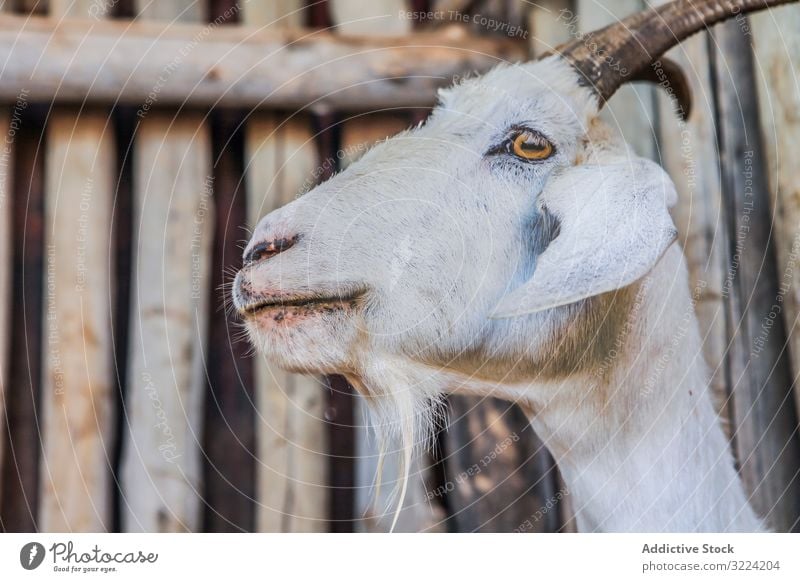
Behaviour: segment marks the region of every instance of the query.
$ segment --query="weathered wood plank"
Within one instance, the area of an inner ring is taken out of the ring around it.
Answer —
[[[657,157],[656,149],[655,120],[654,109],[655,105],[654,88],[647,85],[639,84],[624,86],[617,92],[604,109],[601,115],[610,126],[618,130],[637,155],[653,159]],[[594,0],[576,0],[579,31],[586,33],[611,23],[641,10],[644,6],[643,0],[606,0],[602,4]],[[576,25],[569,20],[568,14],[564,13],[559,22],[559,26],[565,26],[569,34],[574,35],[578,32]]]
[[[134,233],[138,226],[134,224],[134,156],[135,130],[138,118],[132,108],[121,107],[113,113],[118,159],[117,170],[118,174],[112,208],[112,246],[114,269],[113,274],[116,290],[113,302],[112,328],[113,332],[113,358],[115,387],[114,412],[114,441],[112,469],[114,492],[112,499],[112,523],[114,532],[121,531],[124,502],[121,492],[123,450],[128,432],[128,425],[126,417],[126,402],[128,390],[128,360],[133,339],[133,330],[131,322],[134,272]]]
[[[272,366],[259,354],[256,361],[257,443],[259,462],[257,475],[258,531],[325,531],[327,527],[327,473],[325,424],[323,419],[325,398],[324,387],[319,380],[313,377],[286,373]],[[290,201],[298,194],[314,184],[318,157],[313,141],[308,119],[304,117],[285,123],[276,115],[256,114],[248,120],[246,142],[248,203],[249,225],[254,226],[259,218]]]
[[[777,254],[779,259],[778,274],[778,287],[782,302],[782,313],[788,332],[789,347],[795,378],[800,370],[800,327],[797,322],[800,315],[800,275],[797,271],[800,257],[800,174],[794,162],[794,152],[800,151],[800,47],[800,11],[795,7],[787,7],[751,16],[758,88],[761,124],[769,167],[770,191],[774,197]],[[796,410],[800,410],[800,386],[795,384]]]
[[[717,409],[730,437],[732,428],[727,421],[730,417],[727,405],[730,395],[726,380],[724,360],[727,343],[727,334],[725,326],[725,305],[723,300],[724,254],[728,239],[722,212],[718,154],[715,136],[714,107],[708,52],[708,35],[702,33],[684,41],[666,55],[683,68],[691,87],[693,98],[693,107],[690,117],[684,122],[676,112],[676,105],[666,91],[656,91],[658,119],[658,151],[660,162],[670,175],[677,189],[679,202],[671,211],[687,261],[695,305],[703,340],[703,354],[711,372],[711,387]],[[668,0],[658,0],[660,5]]]
[[[134,157],[135,209],[134,294],[131,324],[134,330],[130,349],[126,407],[130,427],[122,464],[123,522],[124,531],[197,531],[201,520],[200,477],[200,447],[203,397],[206,380],[203,370],[208,317],[209,275],[214,219],[210,132],[202,114],[183,112],[179,115],[146,110],[137,129]],[[161,3],[159,15],[164,18],[180,18],[195,0],[175,0]],[[139,12],[150,0],[138,0],[136,5]]]
[[[253,376],[253,361],[248,354],[250,347],[240,336],[240,329],[230,309],[222,309],[229,292],[231,272],[241,267],[242,225],[246,224],[246,209],[244,189],[241,184],[243,155],[243,141],[236,128],[243,121],[238,113],[217,112],[212,121],[212,140],[214,144],[214,198],[216,209],[213,260],[207,365],[208,385],[206,394],[203,444],[204,458],[203,471],[204,531],[254,531],[256,526],[256,469],[255,398]]]
[[[203,531],[217,532],[256,531],[256,448],[253,361],[248,354],[250,347],[242,338],[239,324],[232,310],[223,308],[230,295],[231,273],[241,267],[242,228],[246,223],[246,195],[242,181],[244,166],[243,114],[237,111],[221,110],[211,114],[215,218],[212,269],[210,287],[209,331],[207,354],[207,369],[208,383],[205,396],[203,434]],[[237,0],[215,0],[211,5],[210,20],[232,25],[240,13]]]
[[[44,132],[43,111],[36,109],[22,96],[11,109],[11,124],[15,129],[6,136],[13,142],[14,151],[12,216],[13,258],[11,341],[15,356],[10,360],[8,386],[15,387],[8,392],[6,402],[6,435],[13,435],[6,442],[2,472],[2,504],[0,508],[0,524],[5,532],[31,532],[37,529],[39,481],[40,435],[38,415],[41,381],[41,357],[43,321],[42,315],[44,248],[43,241],[44,183],[44,158],[40,143]]]
[[[28,89],[32,100],[72,102],[132,103],[146,110],[165,105],[299,108],[311,105],[323,109],[358,110],[394,106],[428,106],[434,102],[436,90],[458,73],[486,70],[498,62],[524,58],[525,46],[511,40],[420,32],[398,38],[344,37],[327,32],[292,29],[213,26],[99,21],[58,20],[2,15],[0,19],[0,62],[6,63],[0,72],[0,99],[13,100],[21,88]]]
[[[269,2],[249,2],[242,6],[242,14],[244,24],[262,29],[270,30],[292,28],[301,28],[305,21],[305,3],[298,0],[273,0]]]
[[[259,454],[257,497],[259,504],[258,531],[325,531],[327,527],[327,442],[324,417],[325,397],[324,386],[318,378],[284,372],[271,365],[259,354],[256,361],[257,447]],[[255,225],[260,217],[289,202],[298,194],[314,185],[319,164],[309,121],[305,116],[287,121],[276,115],[257,114],[248,119],[246,149],[249,225]]]
[[[54,18],[96,18],[99,16],[94,12],[97,8],[98,4],[97,0],[49,0],[49,15]]]
[[[332,18],[338,34],[349,35],[402,36],[410,33],[413,21],[402,16],[409,8],[408,2],[404,0],[374,0],[368,3],[357,3],[345,1],[330,0],[328,3]]]
[[[144,0],[136,0],[137,12],[138,18],[145,20],[166,21],[172,23],[193,23],[204,22],[208,20],[205,7],[206,2],[199,0],[162,0],[158,1]]]
[[[480,532],[553,532],[558,530],[561,524],[557,497],[555,464],[539,439],[535,435],[525,414],[512,403],[491,398],[454,396],[449,399],[450,426],[446,436],[446,481],[443,487],[456,531]]]
[[[108,111],[61,109],[53,112],[48,123],[45,200],[46,291],[44,305],[47,339],[42,383],[43,452],[40,473],[40,530],[45,531],[103,531],[111,528],[112,372],[110,315],[113,292],[110,255],[111,208],[114,192],[116,160],[113,128]],[[50,15],[57,18],[87,16],[93,3],[89,1],[51,0]]]
[[[776,310],[778,291],[770,200],[764,147],[761,136],[752,53],[749,40],[740,27],[744,20],[727,22],[712,31],[720,51],[711,53],[717,91],[716,103],[722,173],[723,206],[730,236],[727,260],[728,271],[724,287],[728,311],[729,349],[727,353],[727,372],[732,386],[734,435],[741,475],[755,508],[775,530],[784,531],[797,526],[800,515],[800,481],[796,470],[800,465],[800,451],[796,434],[797,424],[792,395],[792,378],[785,343],[785,325]]]
[[[76,111],[59,111],[48,122],[45,201],[46,291],[42,307],[46,315],[46,336],[41,406],[42,412],[43,452],[40,474],[40,527],[42,531],[103,531],[110,528],[111,425],[113,372],[111,354],[110,301],[111,295],[110,227],[116,163],[113,130],[102,111],[81,115]]]
[[[269,364],[262,356],[258,355],[255,366],[257,418],[256,425],[258,460],[257,476],[258,530],[266,532],[297,531],[320,532],[328,529],[327,446],[324,413],[326,396],[322,382],[314,377],[287,373]],[[248,223],[252,229],[265,214],[289,202],[297,195],[313,186],[319,178],[319,159],[307,115],[286,119],[278,115],[256,112],[248,118],[245,143],[248,213]],[[303,2],[294,0],[275,4],[245,5],[243,15],[246,25],[267,26],[271,29],[301,24]]]
[[[16,0],[16,5],[15,7],[17,11],[26,14],[46,14],[48,11],[49,0]],[[7,0],[8,4],[13,6],[14,2],[10,0]]]
[[[555,47],[571,39],[569,27],[565,24],[574,16],[574,0],[544,0],[530,6],[528,14],[528,40],[532,55],[537,56],[553,51]]]
[[[122,481],[125,531],[193,531],[198,528],[200,515],[199,480],[200,469],[199,446],[204,381],[202,352],[206,334],[209,259],[213,228],[212,181],[208,173],[210,166],[210,135],[201,115],[152,113],[139,125],[135,150],[134,294],[131,322],[134,337],[130,345],[127,403],[129,431],[124,451]]]

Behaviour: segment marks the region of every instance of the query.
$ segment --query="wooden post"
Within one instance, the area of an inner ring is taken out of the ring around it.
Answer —
[[[43,305],[46,329],[41,397],[43,445],[40,474],[40,530],[50,532],[105,531],[111,528],[112,385],[113,381],[110,323],[112,288],[110,246],[111,210],[114,194],[116,160],[113,128],[109,110],[56,109],[48,121],[45,197],[45,296]],[[56,18],[87,16],[92,1],[51,0],[51,15]]]
[[[334,24],[338,33],[349,35],[356,35],[401,36],[409,33],[413,24],[411,19],[404,17],[403,13],[410,9],[409,3],[404,0],[374,0],[367,3],[357,3],[340,0],[330,0],[328,4]]]
[[[782,298],[782,313],[788,333],[788,344],[796,381],[800,366],[800,327],[797,322],[800,315],[800,206],[800,176],[792,153],[800,149],[800,118],[797,113],[800,109],[800,37],[796,34],[800,26],[800,10],[796,7],[786,7],[752,15],[750,19],[756,59],[761,124],[769,167],[770,191],[774,197],[777,254],[778,258],[778,288]],[[800,387],[796,382],[794,390],[796,409],[800,411]]]
[[[133,338],[130,347],[126,409],[129,428],[122,458],[123,531],[196,531],[200,524],[200,448],[202,409],[205,381],[203,351],[207,328],[211,244],[214,222],[213,213],[210,134],[202,114],[183,111],[177,114],[140,109],[134,156],[134,292],[131,319]],[[192,0],[159,1],[159,10],[181,19],[197,3]],[[149,0],[138,0],[138,8],[150,4]]]
[[[528,39],[531,52],[534,57],[551,52],[559,45],[570,40],[570,29],[565,24],[565,20],[570,20],[574,15],[574,0],[546,0],[531,5],[528,14]]]
[[[242,229],[247,223],[246,195],[243,180],[244,162],[243,113],[236,110],[217,110],[211,116],[212,135],[215,217],[207,357],[207,387],[204,406],[203,446],[203,492],[204,506],[203,531],[214,532],[255,531],[257,518],[256,476],[257,469],[255,388],[253,377],[252,347],[240,336],[241,330],[239,318],[232,310],[222,308],[230,298],[233,273],[242,266]],[[212,3],[211,21],[229,14],[235,9],[237,0],[219,0]]]
[[[257,476],[258,530],[266,532],[323,531],[327,530],[327,475],[325,426],[323,417],[325,396],[324,386],[318,378],[284,372],[270,364],[259,354],[256,361],[257,445],[259,460]],[[282,122],[278,115],[256,114],[248,120],[246,145],[249,224],[254,226],[260,217],[289,202],[299,193],[314,184],[318,159],[307,117]]]
[[[797,420],[793,405],[792,378],[785,343],[785,329],[780,315],[778,286],[765,152],[761,138],[752,51],[741,19],[719,25],[712,31],[720,51],[711,53],[717,91],[716,104],[722,171],[723,206],[730,235],[724,291],[728,312],[729,348],[727,352],[727,371],[733,394],[732,412],[735,429],[734,437],[741,475],[754,507],[776,531],[784,531],[797,527],[800,516],[800,481],[796,470],[800,467],[800,450],[797,439]]]
[[[619,89],[600,115],[612,127],[618,130],[637,155],[652,159],[657,159],[655,130],[656,122],[654,113],[655,101],[653,86],[644,85],[627,85]],[[644,8],[643,0],[610,0],[600,3],[595,0],[577,0],[577,13],[581,32],[586,33],[600,27],[617,21]],[[570,24],[566,12],[558,24],[567,28],[571,33],[576,30],[574,23]]]
[[[548,0],[532,4],[528,12],[528,44],[531,50],[531,55],[536,57],[552,51],[559,45],[571,39],[569,29],[563,22],[572,18],[575,8],[572,0]]]
[[[16,5],[17,11],[26,14],[46,14],[48,10],[48,5],[50,0],[16,0]],[[6,0],[6,4],[10,6],[13,5],[13,0]]]
[[[723,267],[727,235],[722,213],[720,182],[715,134],[713,95],[708,52],[708,36],[703,32],[684,41],[666,55],[682,67],[690,83],[693,97],[693,108],[690,117],[684,122],[676,112],[676,104],[665,91],[656,90],[660,163],[670,175],[677,189],[679,200],[672,213],[687,260],[693,297],[696,301],[695,310],[699,320],[703,342],[703,354],[711,372],[711,386],[716,407],[729,436],[731,432],[728,405],[730,394],[726,379],[724,360],[727,347],[727,337],[725,325],[725,308],[722,288],[725,275]]]
[[[565,488],[558,496],[555,464],[539,438],[534,434],[528,418],[519,407],[509,402],[496,399],[460,396],[450,398],[450,426],[447,436],[447,452],[445,491],[449,491],[448,501],[456,531],[465,532],[506,532],[521,531],[529,533],[558,531],[561,524],[561,501],[569,496]]]
[[[48,154],[46,158],[45,219],[45,294],[43,306],[45,317],[44,371],[42,379],[43,453],[40,475],[40,530],[45,531],[103,531],[110,528],[111,423],[113,374],[111,353],[110,302],[112,296],[110,250],[111,214],[116,163],[113,130],[103,112],[78,113],[62,110],[52,115],[48,123]]]
[[[325,400],[324,385],[319,378],[285,372],[269,364],[261,355],[257,355],[255,376],[257,413],[256,430],[258,461],[256,492],[258,504],[257,529],[263,532],[322,532],[328,529],[327,448],[324,416]],[[261,217],[291,201],[299,194],[313,186],[318,178],[319,161],[308,117],[303,115],[287,119],[278,114],[254,112],[247,121],[245,151],[249,227],[254,228]],[[303,1],[296,0],[268,5],[245,4],[243,15],[246,24],[260,26],[300,26],[301,22]]]
[[[0,523],[5,532],[31,532],[37,529],[39,481],[39,462],[41,447],[38,416],[42,368],[41,363],[43,320],[42,314],[44,158],[40,145],[45,130],[41,110],[35,110],[22,93],[10,109],[10,129],[7,138],[12,141],[14,150],[12,215],[13,251],[11,334],[12,357],[9,362],[8,385],[14,387],[6,393],[6,434],[11,436],[6,440],[2,471],[2,504],[0,508]]]

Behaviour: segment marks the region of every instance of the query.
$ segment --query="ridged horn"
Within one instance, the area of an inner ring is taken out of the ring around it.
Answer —
[[[569,61],[582,77],[582,83],[592,88],[597,96],[601,107],[625,82],[639,80],[655,80],[647,69],[667,51],[688,37],[708,27],[737,15],[791,3],[798,0],[675,0],[669,3],[647,9],[590,34],[584,35],[560,46],[554,52]],[[668,74],[677,75],[676,84],[686,85],[681,72],[670,64]],[[675,93],[680,102],[682,87],[676,87]]]

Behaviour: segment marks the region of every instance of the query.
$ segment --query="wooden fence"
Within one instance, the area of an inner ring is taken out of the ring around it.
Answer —
[[[643,0],[466,1],[462,0],[281,1],[189,0],[0,0],[0,127],[4,136],[0,158],[0,523],[5,531],[386,531],[390,522],[385,492],[397,477],[389,459],[379,499],[372,498],[377,454],[364,422],[364,405],[341,378],[315,378],[283,373],[252,353],[224,302],[249,229],[259,218],[353,161],[371,144],[425,118],[439,88],[454,76],[541,54],[564,40],[645,7]],[[794,273],[800,244],[800,179],[791,162],[799,136],[800,8],[790,7],[730,22],[689,40],[670,54],[687,69],[696,103],[686,123],[675,117],[672,103],[651,86],[625,87],[603,113],[640,154],[658,160],[672,175],[681,199],[674,214],[687,255],[714,389],[743,478],[756,507],[778,531],[798,529],[800,504],[797,373],[800,369],[800,332],[794,327],[800,304],[800,282]],[[399,529],[408,531],[572,531],[570,499],[550,457],[517,407],[494,399],[452,397],[449,429],[438,433],[437,454],[418,461]]]

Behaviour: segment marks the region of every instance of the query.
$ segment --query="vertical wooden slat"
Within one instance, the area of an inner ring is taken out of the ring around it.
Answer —
[[[716,146],[713,95],[709,64],[707,35],[702,33],[684,41],[666,55],[681,66],[687,75],[693,95],[693,110],[688,120],[682,121],[676,111],[676,104],[665,91],[657,91],[658,131],[660,162],[671,177],[677,189],[679,201],[671,211],[687,261],[693,295],[696,300],[695,310],[699,320],[703,342],[703,354],[711,372],[711,386],[716,406],[722,420],[729,419],[727,405],[730,394],[727,387],[724,360],[727,343],[723,295],[724,269],[724,252],[727,242],[727,233],[722,214],[718,155]],[[732,428],[729,423],[723,422],[730,435]],[[660,5],[669,0],[659,0]]]
[[[247,222],[245,189],[243,181],[244,144],[242,126],[244,116],[238,111],[221,110],[212,115],[212,139],[214,150],[214,168],[215,231],[210,294],[208,357],[207,362],[208,384],[204,409],[203,448],[203,496],[205,503],[203,531],[254,531],[256,527],[256,488],[255,398],[253,376],[253,359],[248,356],[250,348],[241,336],[240,328],[232,310],[222,308],[226,300],[230,301],[230,285],[232,273],[242,266],[241,255],[242,241],[245,235],[242,229]],[[239,3],[235,0],[215,0],[211,5],[210,20],[218,22],[223,18],[226,25],[237,25]]]
[[[42,383],[43,454],[40,475],[40,526],[43,531],[101,531],[110,527],[110,489],[112,384],[110,314],[110,224],[115,165],[113,133],[103,113],[80,114],[61,110],[49,119],[45,199],[45,277],[46,287],[44,303],[46,337]]]
[[[203,0],[136,0],[137,18],[145,20],[160,20],[174,22],[203,22],[207,20],[206,2]]]
[[[445,491],[449,493],[448,501],[456,531],[477,532],[511,532],[518,530],[530,533],[557,531],[561,525],[558,503],[564,495],[556,497],[557,482],[554,462],[539,439],[534,435],[528,417],[516,406],[506,401],[468,397],[450,398],[451,424],[448,433]]]
[[[13,278],[12,287],[11,344],[14,357],[10,359],[8,386],[13,386],[6,398],[6,434],[11,435],[6,442],[2,471],[2,504],[0,508],[0,524],[5,531],[28,532],[37,530],[40,441],[40,430],[38,408],[41,380],[40,356],[43,343],[42,293],[43,289],[43,224],[44,128],[42,111],[20,98],[11,110],[11,123],[17,126],[12,138],[14,150],[12,217],[13,249]]]
[[[242,226],[247,222],[244,189],[241,182],[243,154],[242,140],[235,128],[241,123],[241,115],[220,111],[213,119],[214,173],[215,227],[212,276],[207,367],[208,375],[203,436],[204,463],[203,467],[204,531],[254,531],[256,523],[256,494],[255,399],[252,364],[247,343],[240,336],[240,329],[232,319],[235,314],[221,306],[229,299],[231,271],[241,267]]]
[[[778,289],[765,153],[761,137],[752,53],[749,40],[740,27],[742,21],[730,21],[715,28],[713,34],[719,50],[711,53],[716,87],[716,102],[722,176],[723,205],[730,235],[727,262],[726,293],[730,347],[727,353],[727,368],[733,394],[732,413],[735,430],[734,438],[742,477],[756,511],[765,517],[771,527],[779,531],[796,528],[800,514],[800,482],[797,471],[800,466],[800,451],[797,438],[797,421],[792,393],[792,380],[785,343],[785,328],[776,309]]]
[[[412,19],[401,17],[400,13],[411,9],[407,0],[373,0],[367,3],[357,3],[345,0],[329,0],[330,13],[338,32],[344,34],[361,35],[372,34],[376,35],[399,36],[407,33],[411,30]]]
[[[305,22],[305,2],[301,0],[272,0],[268,2],[248,2],[242,6],[243,21],[247,24],[254,26],[263,27],[273,26],[278,27],[301,27]]]
[[[323,417],[325,396],[324,387],[318,378],[282,372],[258,355],[256,366],[257,403],[258,407],[257,427],[259,460],[258,479],[259,531],[325,531],[327,527],[327,483],[325,429]],[[246,145],[249,212],[249,223],[254,225],[260,217],[292,200],[296,194],[313,185],[318,159],[307,117],[302,117],[283,124],[277,115],[259,114],[248,119]]]
[[[43,451],[40,475],[40,528],[44,531],[100,531],[110,529],[111,507],[110,495],[111,455],[112,367],[110,320],[111,298],[110,224],[116,165],[113,128],[108,110],[56,109],[48,122],[45,204],[46,293],[43,306],[46,324],[42,386]],[[51,0],[50,7],[52,17],[87,17],[93,3],[89,0]]]
[[[760,116],[769,171],[770,191],[775,198],[776,247],[779,261],[778,272],[778,285],[782,315],[787,327],[789,347],[795,378],[800,370],[800,325],[796,322],[800,316],[800,216],[800,174],[794,162],[796,152],[800,151],[800,37],[800,9],[792,6],[751,16],[755,56],[756,76],[758,81]],[[800,410],[800,385],[795,384],[794,394],[797,410]]]
[[[264,532],[320,532],[328,529],[327,446],[324,416],[325,402],[324,386],[319,378],[283,372],[258,355],[255,374],[257,411],[256,428],[258,457],[257,492],[258,507],[257,530]],[[245,149],[248,210],[248,223],[252,229],[266,213],[289,202],[304,190],[310,189],[319,177],[319,160],[308,117],[303,115],[288,120],[279,115],[258,112],[249,117],[247,124]],[[245,4],[243,12],[244,22],[249,25],[298,26],[303,22],[302,1],[297,0],[266,4]]]
[[[198,528],[200,515],[199,480],[199,445],[204,381],[202,352],[206,328],[211,229],[213,225],[212,184],[208,174],[210,163],[210,141],[207,126],[198,114],[151,113],[138,128],[135,147],[134,290],[131,325],[133,338],[130,345],[128,391],[126,407],[130,426],[129,439],[125,446],[122,474],[123,503],[126,515],[123,524],[125,531],[193,531]]]
[[[48,12],[49,0],[16,0],[16,4],[15,6],[16,11],[25,14],[45,14]],[[15,4],[13,2],[6,0],[11,5]]]
[[[560,44],[570,40],[570,33],[566,23],[574,14],[574,0],[545,0],[531,5],[528,14],[528,39],[532,55],[537,56],[550,52]]]
[[[133,150],[136,120],[136,109],[131,106],[117,108],[114,113],[115,141],[118,155],[116,171],[117,177],[112,208],[112,239],[115,291],[111,323],[112,329],[115,398],[112,424],[114,428],[112,462],[113,493],[112,498],[112,527],[115,532],[121,531],[123,501],[121,491],[122,454],[128,432],[125,406],[128,386],[128,361],[132,339],[131,316],[131,300],[133,293],[133,248],[135,244],[133,237],[134,222],[133,211]]]
[[[654,89],[647,85],[626,85],[619,90],[604,109],[601,115],[610,126],[618,130],[637,155],[656,160],[655,134]],[[577,0],[577,12],[581,32],[586,33],[621,19],[642,9],[644,5],[643,0],[608,0],[601,3],[596,0]],[[575,31],[574,26],[568,26],[569,31]],[[560,26],[565,26],[565,22],[560,22]]]
[[[207,327],[209,270],[214,219],[210,132],[202,113],[182,111],[178,115],[152,109],[140,115],[134,155],[134,285],[126,410],[129,427],[122,460],[123,526],[124,531],[196,531],[200,525],[200,446],[203,396],[205,384],[203,353]],[[165,19],[197,17],[200,3],[188,0],[152,3],[142,0],[137,3],[138,11]]]

